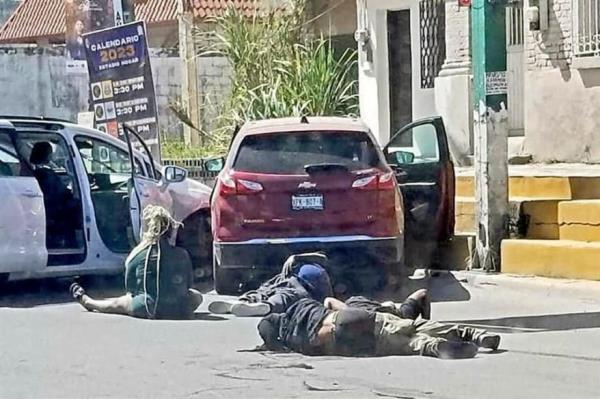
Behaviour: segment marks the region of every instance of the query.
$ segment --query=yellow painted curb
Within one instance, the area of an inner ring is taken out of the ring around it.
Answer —
[[[501,251],[501,272],[508,273],[548,277],[578,279],[600,280],[600,243],[589,243],[576,241],[556,240],[503,240]]]
[[[600,241],[600,200],[578,200],[574,201],[560,202],[558,209],[558,220],[560,228],[560,240],[591,241]]]
[[[455,197],[455,231],[458,233],[467,233],[475,231],[475,205],[473,197]]]
[[[532,200],[526,199],[521,204],[521,214],[529,216],[529,224],[526,237],[530,239],[539,239],[550,240],[559,238],[558,211],[558,205],[561,200]]]
[[[474,176],[457,176],[455,180],[455,195],[458,197],[469,197],[473,198],[475,195]]]
[[[511,202],[521,203],[520,214],[529,216],[529,225],[526,237],[532,239],[559,239],[559,231],[557,211],[559,200],[542,200],[519,198],[515,198]],[[459,233],[470,233],[476,231],[475,214],[475,202],[473,198],[465,197],[456,197],[455,204],[455,231]]]
[[[509,198],[520,197],[542,199],[556,199],[569,200],[573,198],[573,194],[571,188],[570,177],[547,177],[527,176],[523,177],[515,176],[509,177]],[[463,197],[475,197],[474,176],[466,175],[468,176],[458,176],[456,179],[456,196]],[[578,180],[577,190],[580,195],[590,195],[596,191],[588,187],[598,185],[598,191],[600,194],[600,178],[590,178],[593,180]]]

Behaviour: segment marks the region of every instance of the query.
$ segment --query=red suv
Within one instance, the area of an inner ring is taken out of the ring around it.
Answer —
[[[412,174],[404,167],[414,163],[422,153],[406,151],[415,141],[413,137],[397,142],[398,148],[386,148],[388,158],[392,156],[394,167],[390,166],[370,131],[359,119],[320,117],[311,118],[301,117],[250,122],[243,126],[234,139],[213,192],[212,205],[212,227],[214,243],[214,270],[215,288],[220,293],[233,293],[253,288],[261,281],[277,272],[289,254],[310,251],[324,251],[343,269],[346,264],[350,270],[360,260],[389,267],[397,272],[403,256],[404,226],[403,198],[399,189],[397,175],[404,181]],[[433,151],[434,160],[439,161],[439,146]],[[405,136],[403,129],[398,135]]]

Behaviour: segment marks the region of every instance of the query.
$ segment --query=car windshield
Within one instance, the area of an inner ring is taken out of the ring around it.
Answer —
[[[320,164],[342,164],[351,171],[371,168],[379,166],[381,161],[375,146],[369,136],[363,132],[331,131],[309,131],[307,132],[286,132],[271,134],[247,136],[242,142],[233,166],[235,170],[258,173],[271,174],[305,174],[305,165]]]

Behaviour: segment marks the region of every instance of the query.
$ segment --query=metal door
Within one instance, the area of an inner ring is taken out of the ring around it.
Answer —
[[[507,102],[509,130],[509,136],[520,136],[524,135],[524,37],[523,6],[521,1],[510,4],[506,9],[506,34],[507,56]]]
[[[15,272],[39,271],[46,267],[48,255],[46,247],[46,222],[43,195],[37,181],[31,174],[26,164],[19,156],[14,146],[14,141],[10,134],[11,127],[1,124],[5,122],[0,121],[0,192],[1,196],[0,207],[0,274]]]

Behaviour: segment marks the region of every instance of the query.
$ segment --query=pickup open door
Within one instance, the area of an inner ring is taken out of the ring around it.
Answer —
[[[157,186],[158,175],[152,155],[144,141],[135,130],[123,124],[123,130],[128,146],[130,161],[132,166],[131,171],[132,175],[128,185],[131,220],[132,224],[133,237],[136,243],[140,242],[143,233],[142,218],[143,209],[148,205],[153,204],[160,204],[161,200],[157,197],[156,184]],[[145,176],[137,169],[141,167],[135,157],[132,142],[134,139],[140,143],[149,158],[149,164],[150,170],[146,172],[150,176]]]
[[[454,168],[449,151],[445,128],[441,117],[434,117],[420,120],[407,125],[394,134],[384,151],[387,161],[394,169],[403,196],[405,215],[405,228],[408,239],[419,241],[433,241],[438,242],[447,240],[453,236],[455,219],[454,210],[454,197],[455,191]]]
[[[44,269],[47,265],[48,252],[46,246],[46,225],[43,195],[38,183],[27,165],[20,157],[15,149],[15,134],[11,124],[7,122],[0,121],[0,191],[1,195],[0,206],[0,281],[10,273],[17,272],[38,271]]]

